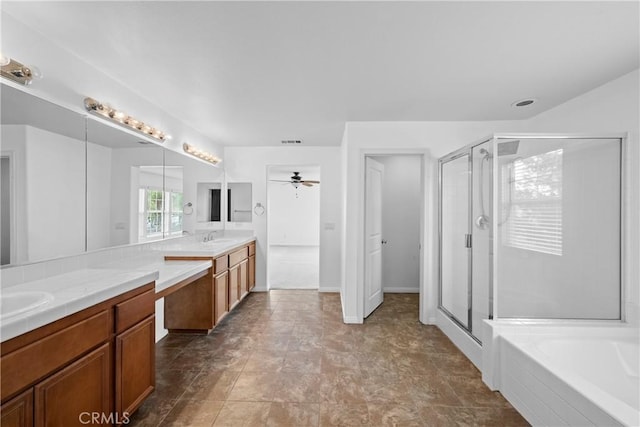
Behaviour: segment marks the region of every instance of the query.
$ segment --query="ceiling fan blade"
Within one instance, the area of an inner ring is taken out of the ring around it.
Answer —
[[[302,181],[302,185],[309,187],[311,187],[314,185],[308,181]]]
[[[289,183],[292,181],[288,180],[268,180],[271,182],[280,182]]]
[[[320,182],[321,181],[313,180],[305,180],[300,182],[302,182],[302,183],[319,184]]]

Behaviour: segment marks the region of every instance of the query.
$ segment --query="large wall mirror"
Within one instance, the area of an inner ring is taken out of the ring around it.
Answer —
[[[224,171],[197,159],[168,150],[141,137],[95,118],[74,112],[34,96],[25,91],[2,84],[1,97],[1,192],[0,233],[2,266],[23,264],[79,254],[88,251],[179,236],[199,229],[196,214],[199,208],[198,183],[205,183],[222,188]],[[223,228],[222,222],[210,224],[205,228]]]
[[[87,251],[114,246],[162,239],[169,228],[165,216],[168,207],[164,197],[164,185],[163,148],[122,130],[89,118],[87,124]]]
[[[172,171],[173,175],[181,177],[180,183],[181,187],[180,203],[183,209],[181,219],[183,228],[190,232],[204,228],[223,229],[223,222],[211,220],[211,202],[202,196],[204,182],[210,188],[222,188],[222,183],[224,179],[224,171],[200,160],[171,151],[166,150],[165,155],[165,171]],[[178,188],[178,182],[176,178],[174,187]],[[203,212],[209,210],[208,218]]]
[[[252,222],[252,183],[242,183],[235,182],[227,184],[227,222]]]
[[[10,86],[2,85],[1,96],[1,138],[2,210],[1,251],[2,265],[19,264],[79,253],[85,251],[85,169],[85,116],[32,96]]]

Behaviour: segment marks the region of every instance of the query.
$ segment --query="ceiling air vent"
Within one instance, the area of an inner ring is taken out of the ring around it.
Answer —
[[[284,144],[300,144],[303,142],[300,140],[282,140],[281,143]]]

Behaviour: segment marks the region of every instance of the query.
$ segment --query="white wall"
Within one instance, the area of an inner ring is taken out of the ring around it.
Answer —
[[[2,145],[2,154],[11,156],[13,170],[11,188],[14,197],[13,202],[11,238],[11,260],[12,264],[28,262],[27,247],[26,195],[26,147],[24,143],[26,139],[26,127],[19,125],[0,125],[0,134]]]
[[[597,133],[628,132],[626,160],[624,167],[625,171],[626,199],[625,221],[623,235],[625,239],[624,245],[626,256],[624,260],[623,281],[625,285],[627,319],[637,324],[639,320],[640,302],[640,83],[640,72],[636,70],[632,72],[536,116],[525,123],[527,131],[538,132]]]
[[[268,182],[269,245],[289,245],[318,246],[320,242],[319,228],[320,220],[320,186],[294,188],[291,184],[276,182]],[[317,179],[309,177],[305,175],[304,179]]]
[[[340,277],[342,253],[341,248],[341,190],[342,182],[340,158],[341,147],[226,147],[225,152],[225,170],[228,182],[252,182],[253,206],[258,202],[266,207],[268,171],[269,166],[298,164],[302,165],[313,164],[320,165],[322,181],[319,186],[320,194],[320,291],[338,291],[341,281]],[[266,245],[267,239],[267,213],[261,216],[253,215],[251,223],[240,223],[228,224],[238,229],[252,229],[257,237],[256,260],[256,290],[266,290],[266,258],[268,249]]]
[[[384,175],[382,187],[382,237],[387,243],[382,246],[382,280],[384,292],[418,292],[420,265],[419,261],[420,227],[421,170],[422,162],[421,156],[382,156],[374,158],[384,165]]]
[[[424,286],[421,301],[420,318],[423,323],[435,323],[437,302],[437,225],[436,220],[437,198],[437,158],[458,148],[498,131],[519,132],[523,125],[517,121],[496,121],[494,122],[353,122],[347,123],[344,140],[343,168],[346,172],[344,194],[344,273],[342,279],[343,286],[342,293],[344,320],[349,323],[361,323],[363,319],[363,297],[364,277],[362,215],[364,207],[363,191],[364,187],[364,157],[368,154],[423,154],[424,158],[421,194],[424,199],[421,209],[422,222],[420,235],[423,249],[421,256],[422,268],[420,278]]]
[[[30,262],[83,252],[85,245],[85,160],[85,149],[84,142],[29,126],[2,125],[2,150],[14,153],[16,162],[16,170],[14,175],[16,195],[15,229],[16,255],[15,263]],[[51,210],[49,206],[57,206]]]
[[[87,156],[86,160],[87,164],[87,236],[87,250],[94,250],[111,246],[111,237],[112,225],[110,219],[112,197],[111,186],[111,160],[112,149],[93,143],[87,143]]]

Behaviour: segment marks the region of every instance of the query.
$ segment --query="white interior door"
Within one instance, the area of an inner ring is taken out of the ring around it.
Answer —
[[[382,277],[382,186],[384,171],[384,165],[368,157],[364,159],[366,163],[365,184],[365,293],[364,317],[368,316],[383,302]]]

